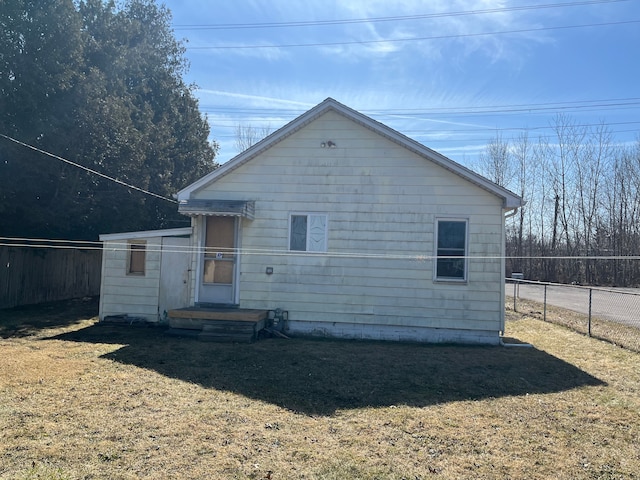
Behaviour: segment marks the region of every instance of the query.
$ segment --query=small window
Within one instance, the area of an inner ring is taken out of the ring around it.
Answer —
[[[326,252],[327,246],[327,215],[323,214],[293,214],[290,218],[290,228],[289,249],[293,251]]]
[[[146,251],[146,242],[137,241],[135,242],[130,242],[128,246],[128,274],[135,275],[145,275]]]
[[[467,277],[467,220],[438,220],[436,228],[436,280],[466,281]]]

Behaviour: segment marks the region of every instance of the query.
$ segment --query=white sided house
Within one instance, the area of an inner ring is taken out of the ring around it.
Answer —
[[[329,98],[177,194],[179,212],[191,217],[192,226],[187,307],[235,306],[241,309],[288,312],[284,333],[366,339],[497,344],[504,329],[505,215],[523,205],[520,197],[402,134]],[[123,312],[116,294],[101,301],[101,312]],[[159,315],[163,306],[154,311],[152,286],[145,286],[145,307]],[[125,255],[117,258],[117,265],[102,268],[126,269]],[[133,241],[138,239],[103,236],[105,240]],[[127,300],[132,309],[137,301]],[[126,284],[133,290],[133,279]]]
[[[228,162],[178,193],[179,211],[193,219],[193,255],[190,304],[232,304],[246,309],[288,310],[287,333],[355,338],[497,344],[504,328],[505,214],[523,205],[520,197],[390,128],[329,98]]]

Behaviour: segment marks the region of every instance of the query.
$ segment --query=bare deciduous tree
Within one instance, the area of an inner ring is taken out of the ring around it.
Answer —
[[[526,132],[511,140],[505,140],[499,135],[488,145],[478,166],[481,172],[501,185],[511,187],[522,196],[526,204],[507,226],[507,271],[524,270],[528,278],[551,281],[626,286],[640,286],[640,263],[624,256],[638,256],[640,249],[640,136],[634,147],[616,147],[611,131],[603,124],[592,129],[578,124],[568,116],[558,115],[553,124],[554,135],[550,138],[540,137],[537,142],[531,142]],[[505,172],[512,175],[511,180],[504,176]]]
[[[514,168],[510,156],[510,146],[508,142],[504,141],[500,132],[498,132],[485,148],[485,151],[480,155],[480,159],[478,167],[481,173],[490,180],[499,185],[507,188],[512,181],[514,176]]]
[[[237,124],[235,131],[235,145],[238,153],[242,152],[269,135],[272,131],[270,124],[262,127],[256,127],[249,125]]]

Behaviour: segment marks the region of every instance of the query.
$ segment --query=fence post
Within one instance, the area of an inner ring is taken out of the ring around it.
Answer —
[[[544,292],[543,311],[543,319],[546,323],[547,302],[547,284],[545,284],[544,287]]]
[[[590,287],[589,292],[589,297],[588,318],[588,336],[591,337],[592,316],[592,291],[593,291]]]
[[[511,277],[514,283],[513,299],[514,305],[514,312],[517,312],[517,298],[519,295],[519,289],[520,281],[524,278],[524,274],[520,272],[512,272],[512,273]]]

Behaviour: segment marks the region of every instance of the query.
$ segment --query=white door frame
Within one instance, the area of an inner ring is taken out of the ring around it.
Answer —
[[[217,303],[202,299],[202,283],[204,264],[204,255],[206,240],[206,224],[208,215],[201,215],[197,217],[199,229],[197,236],[197,243],[198,247],[196,250],[197,260],[196,264],[197,268],[195,286],[195,303]],[[237,250],[234,264],[233,277],[233,282],[231,288],[231,297],[229,304],[236,305],[239,303],[239,277],[241,256],[239,252],[241,225],[241,217],[234,216],[235,222],[235,247]],[[223,304],[228,302],[219,302]]]

